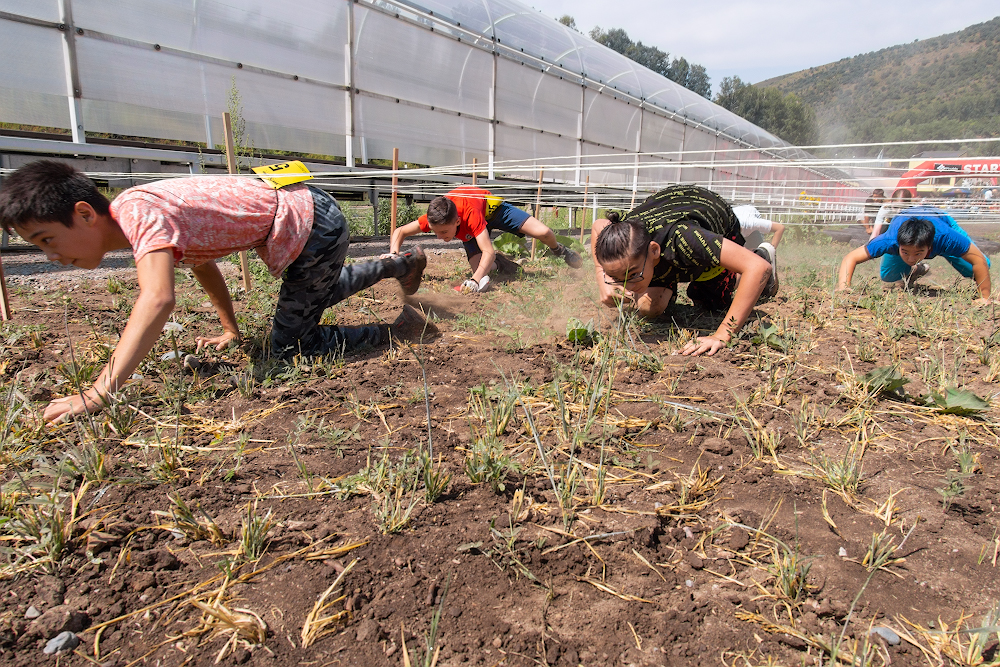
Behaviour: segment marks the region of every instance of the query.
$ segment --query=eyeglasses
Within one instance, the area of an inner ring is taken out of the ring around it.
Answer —
[[[632,275],[630,269],[627,273],[627,276],[625,280],[620,280],[610,279],[605,275],[605,283],[609,285],[624,285],[641,281],[643,277],[645,268],[648,260],[649,250],[650,247],[648,243],[645,254],[642,269],[636,274]]]

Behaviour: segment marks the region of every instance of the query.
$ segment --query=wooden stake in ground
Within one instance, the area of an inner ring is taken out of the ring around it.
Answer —
[[[581,212],[581,223],[580,236],[579,240],[582,245],[584,238],[585,221],[587,204],[587,196],[589,188],[589,173],[585,183],[585,190],[583,200],[583,204]]]
[[[540,220],[540,206],[544,169],[541,169],[539,175],[539,179],[534,212],[534,217]],[[536,255],[537,239],[533,238],[531,248],[531,259],[534,260]]]
[[[477,185],[477,158],[473,158],[472,177],[472,185],[475,186]]]
[[[235,151],[235,141],[233,132],[231,116],[229,112],[223,112],[223,119],[228,172],[231,174],[238,174],[238,168]],[[247,251],[240,251],[239,255],[243,281],[243,285],[246,292],[251,290],[252,284],[249,269]]]
[[[398,195],[397,191],[398,179],[397,175],[398,165],[398,148],[394,147],[393,152],[392,171],[393,169],[392,182],[391,203],[390,226],[390,237],[395,234],[397,223],[397,199]]]
[[[2,266],[2,261],[0,261],[0,320],[6,321],[12,319],[12,315],[9,303],[9,297],[6,284]]]

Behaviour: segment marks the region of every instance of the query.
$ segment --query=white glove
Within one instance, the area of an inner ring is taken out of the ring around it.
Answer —
[[[472,279],[466,279],[461,286],[461,291],[475,293],[480,291],[480,283]]]
[[[379,259],[391,259],[399,256],[399,254],[394,252],[389,252],[391,253],[386,253],[379,256]]]

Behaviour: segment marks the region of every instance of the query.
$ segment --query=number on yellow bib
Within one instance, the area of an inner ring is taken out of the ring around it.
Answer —
[[[257,174],[274,189],[278,189],[292,184],[308,180],[313,178],[304,164],[300,161],[291,161],[289,162],[252,168],[252,171]]]
[[[500,206],[503,202],[503,198],[491,195],[490,195],[485,197],[486,206],[485,209],[485,217],[488,221]]]

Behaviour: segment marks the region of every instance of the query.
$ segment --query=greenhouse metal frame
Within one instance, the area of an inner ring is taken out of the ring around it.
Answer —
[[[737,200],[777,202],[801,193],[831,201],[857,201],[858,193],[842,174],[794,164],[809,155],[719,106],[515,0],[300,0],[293,5],[250,0],[0,0],[0,53],[11,66],[0,75],[0,122],[71,129],[74,142],[85,143],[87,132],[222,144],[221,116],[235,83],[250,137],[257,149],[343,157],[348,165],[390,158],[395,147],[405,162],[465,169],[476,159],[489,173],[535,179],[541,169],[547,179],[578,185],[587,183],[649,191],[670,182],[701,183]]]

